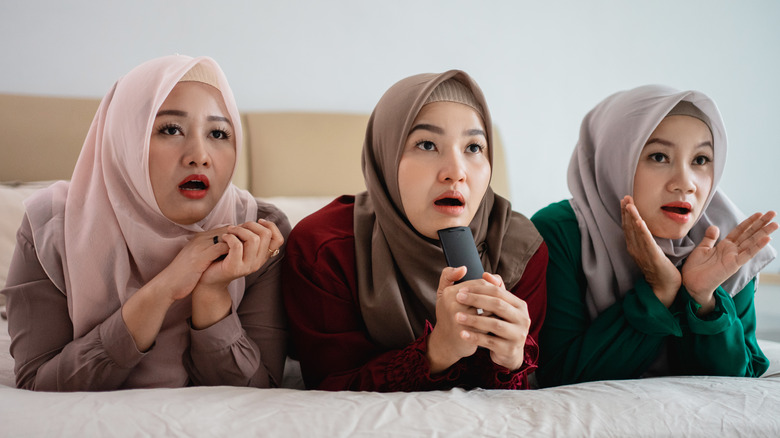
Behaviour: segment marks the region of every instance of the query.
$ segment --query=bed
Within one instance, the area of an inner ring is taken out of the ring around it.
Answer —
[[[528,391],[460,390],[413,393],[328,392],[303,390],[296,362],[288,361],[282,389],[218,387],[131,390],[90,393],[37,393],[15,388],[6,321],[0,317],[0,435],[5,436],[258,436],[568,436],[780,436],[780,343],[761,340],[760,345],[771,361],[771,367],[761,378],[677,377],[595,382]],[[234,183],[276,204],[288,214],[293,224],[341,193],[355,193],[363,189],[359,152],[368,116],[364,114],[244,112],[245,147]],[[98,101],[87,99],[0,95],[0,182],[0,289],[4,284],[16,230],[23,214],[22,199],[55,179],[68,179]],[[498,193],[509,196],[502,151],[498,148],[493,186]]]

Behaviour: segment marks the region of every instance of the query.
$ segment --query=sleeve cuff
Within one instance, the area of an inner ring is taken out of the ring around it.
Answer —
[[[712,312],[702,317],[697,316],[696,313],[701,306],[685,290],[685,312],[688,324],[692,333],[703,335],[712,335],[720,333],[728,329],[734,322],[736,318],[736,310],[733,301],[729,295],[719,286],[714,292],[716,303],[715,307]]]
[[[524,360],[522,365],[516,370],[511,370],[495,363],[490,360],[489,354],[487,355],[493,367],[492,376],[493,383],[489,389],[525,389],[529,387],[528,376],[537,370],[538,366],[535,362],[538,358],[538,346],[529,336],[524,347]]]
[[[426,321],[426,326],[423,334],[403,350],[387,365],[387,382],[395,382],[394,387],[403,387],[405,391],[431,390],[452,387],[454,382],[458,381],[464,366],[460,360],[442,372],[434,375],[430,374],[430,365],[426,357],[428,337],[432,329],[430,322]]]
[[[682,336],[682,331],[677,316],[664,306],[658,299],[653,292],[650,286],[644,278],[640,278],[635,284],[634,290],[628,292],[623,301],[623,308],[626,319],[637,331],[650,335],[657,335],[664,336],[673,335],[678,337]]]
[[[121,368],[131,368],[137,365],[146,354],[139,351],[122,317],[121,308],[116,311],[99,326],[99,333],[100,341],[108,356]]]
[[[244,331],[239,318],[236,312],[231,311],[231,313],[221,320],[205,329],[199,330],[192,327],[191,320],[188,320],[190,327],[191,351],[201,353],[209,353],[225,349],[237,342],[242,336]]]

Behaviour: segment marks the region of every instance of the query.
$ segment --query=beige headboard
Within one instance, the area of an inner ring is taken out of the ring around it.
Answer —
[[[360,159],[368,114],[278,112],[244,112],[242,121],[245,135],[245,155],[239,158],[239,168],[233,182],[260,197],[285,196],[336,196],[342,194],[353,194],[364,190]],[[85,137],[99,103],[99,99],[86,99],[0,94],[0,151],[0,181],[32,181],[69,179]],[[510,195],[503,149],[498,133],[494,132],[494,169],[492,188],[506,197]]]
[[[0,181],[31,181],[69,179],[88,130],[99,104],[100,99],[86,99],[28,96],[0,94],[0,147],[2,154],[0,161]]]

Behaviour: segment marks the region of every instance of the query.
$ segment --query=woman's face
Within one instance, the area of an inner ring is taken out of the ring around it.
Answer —
[[[706,124],[697,118],[681,115],[675,115],[664,118],[651,135],[642,151],[634,179],[634,201],[639,212],[653,235],[660,238],[677,239],[684,237],[688,233],[699,217],[712,188],[714,173],[714,152],[712,135]]]
[[[236,158],[234,128],[219,90],[209,85],[198,82],[180,82],[175,86],[162,105],[155,119],[150,141],[149,165],[151,182],[156,201],[163,214],[173,222],[185,225],[196,223],[206,217],[218,202],[230,181]]]
[[[413,123],[405,144],[398,170],[399,189],[403,208],[410,223],[421,234],[432,239],[438,239],[437,231],[444,228],[469,225],[475,214],[488,187],[491,175],[488,147],[484,124],[478,113],[468,105],[452,102],[435,102],[423,106]]]

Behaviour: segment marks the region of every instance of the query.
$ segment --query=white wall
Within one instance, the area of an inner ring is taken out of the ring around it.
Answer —
[[[148,58],[174,53],[213,56],[227,73],[242,110],[335,110],[370,112],[379,97],[392,83],[413,73],[464,68],[480,82],[508,148],[515,209],[529,215],[548,203],[569,197],[564,176],[582,116],[600,100],[615,91],[648,83],[662,83],[681,88],[702,90],[719,103],[729,132],[730,152],[722,187],[747,212],[780,208],[780,141],[776,132],[780,115],[780,1],[666,0],[647,2],[616,0],[509,1],[415,0],[248,1],[40,1],[4,1],[0,6],[3,24],[0,28],[0,92],[100,97],[118,77]]]

